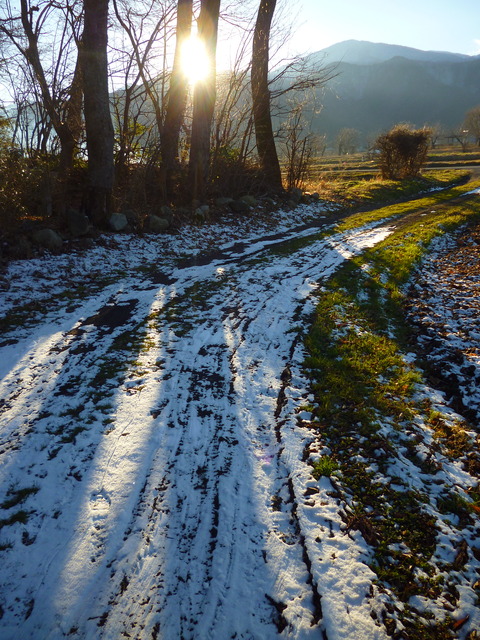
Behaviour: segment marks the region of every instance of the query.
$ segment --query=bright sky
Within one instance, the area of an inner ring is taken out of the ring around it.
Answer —
[[[311,53],[322,49],[335,43],[351,39],[402,45],[425,50],[438,50],[473,55],[480,54],[480,0],[299,0],[294,2],[289,0],[288,4],[292,6],[292,11],[297,12],[299,25],[294,34],[291,45],[295,53]]]

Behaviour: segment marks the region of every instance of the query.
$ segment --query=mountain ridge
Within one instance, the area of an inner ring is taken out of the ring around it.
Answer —
[[[423,50],[401,45],[395,45],[384,43],[375,43],[367,41],[351,39],[337,43],[306,56],[306,60],[318,62],[317,58],[328,64],[338,62],[344,62],[352,64],[372,64],[384,62],[395,57],[403,57],[407,59],[428,62],[462,62],[468,60],[480,58],[480,56],[470,56],[466,54],[432,50]]]
[[[332,141],[342,128],[354,128],[360,132],[364,141],[390,128],[400,122],[408,122],[415,126],[434,125],[450,131],[461,126],[467,111],[480,104],[480,56],[433,51],[424,51],[407,47],[362,41],[348,40],[311,54],[304,59],[312,70],[328,67],[334,68],[335,76],[325,86],[317,91],[317,103],[322,105],[321,113],[313,113],[310,118],[312,129],[315,133],[324,134]]]

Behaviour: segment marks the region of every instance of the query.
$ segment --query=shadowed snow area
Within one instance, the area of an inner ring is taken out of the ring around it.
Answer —
[[[2,639],[81,638],[276,638],[282,630],[291,638],[317,638],[323,629],[330,639],[384,638],[384,629],[370,617],[373,574],[366,565],[362,545],[340,532],[341,518],[331,506],[305,517],[298,504],[313,479],[302,457],[308,434],[295,426],[307,393],[299,371],[303,355],[298,331],[313,308],[312,292],[343,260],[387,236],[389,230],[369,228],[325,239],[312,229],[292,234],[296,242],[246,239],[245,245],[194,265],[177,239],[178,252],[159,259],[160,248],[151,240],[135,240],[130,247],[97,249],[84,254],[13,263],[7,276],[11,285],[3,298],[3,313],[17,311],[25,302],[38,301],[23,317],[19,326],[3,335],[1,370],[1,499],[2,503],[0,625]]]

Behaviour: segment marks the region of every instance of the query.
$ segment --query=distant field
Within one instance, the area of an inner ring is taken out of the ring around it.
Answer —
[[[374,155],[365,152],[340,156],[336,155],[326,156],[315,158],[311,165],[310,177],[313,178],[322,173],[353,171],[365,171],[366,174],[376,175],[378,172],[378,166]],[[433,150],[429,153],[427,167],[475,166],[476,165],[480,166],[480,148],[464,152],[458,147],[440,147]]]
[[[378,164],[374,155],[365,152],[341,156],[331,155],[314,158],[310,166],[307,178],[303,185],[304,189],[311,192],[318,192],[322,198],[348,203],[357,204],[361,201],[380,202],[392,197],[393,192],[405,192],[405,195],[412,195],[414,191],[419,191],[423,188],[444,186],[467,179],[468,167],[480,166],[480,148],[464,152],[458,147],[441,147],[430,151],[422,179],[411,181],[412,185],[400,184],[396,181],[387,181],[380,178]],[[416,183],[424,181],[423,186]]]
[[[430,151],[428,161],[428,166],[449,166],[453,165],[460,166],[469,166],[480,165],[480,148],[477,148],[463,152],[457,147],[444,147]]]

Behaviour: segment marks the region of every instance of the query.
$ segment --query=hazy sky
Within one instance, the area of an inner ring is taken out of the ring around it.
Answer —
[[[292,10],[298,12],[299,26],[294,35],[291,44],[296,53],[312,52],[317,51],[337,42],[352,39],[403,45],[425,50],[441,50],[471,55],[480,54],[480,0],[299,0],[291,3]]]

